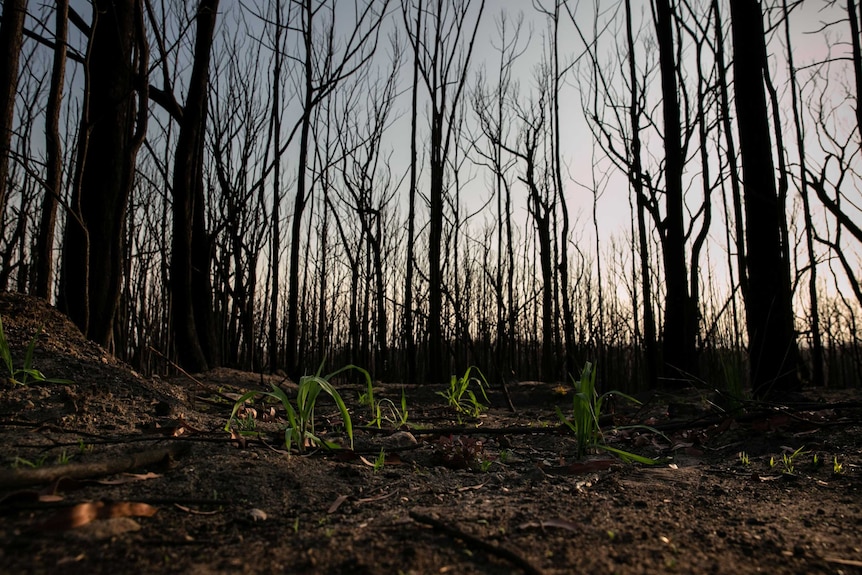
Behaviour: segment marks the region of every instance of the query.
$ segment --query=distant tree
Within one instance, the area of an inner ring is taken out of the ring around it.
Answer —
[[[517,160],[506,153],[503,146],[513,128],[514,115],[510,105],[518,85],[513,76],[513,66],[526,49],[529,39],[521,40],[521,32],[524,19],[521,13],[512,26],[504,10],[496,20],[500,44],[497,50],[496,85],[486,85],[492,77],[482,71],[479,76],[473,95],[473,108],[480,121],[481,130],[490,144],[486,150],[477,145],[474,149],[479,161],[488,167],[493,177],[496,208],[496,261],[492,283],[495,305],[495,352],[494,357],[497,373],[491,377],[508,378],[512,376],[515,359],[515,263],[512,218],[512,171]]]
[[[421,3],[417,6],[413,0],[402,0],[402,15],[411,47],[417,57],[416,65],[430,101],[429,169],[430,175],[428,194],[429,215],[428,234],[429,287],[427,329],[429,376],[430,381],[440,381],[449,374],[448,362],[443,357],[444,346],[442,324],[443,285],[442,246],[447,164],[452,147],[458,109],[463,94],[478,29],[486,1],[479,0],[475,15],[471,15],[474,0],[442,0],[425,7],[421,19],[413,20],[411,16],[422,8]]]
[[[298,12],[296,17],[303,53],[297,59],[302,67],[300,75],[301,118],[296,187],[296,194],[294,198],[290,240],[285,364],[290,375],[298,379],[300,368],[298,363],[300,308],[300,274],[308,271],[299,268],[302,245],[303,215],[311,194],[308,176],[311,163],[309,158],[314,108],[343,81],[357,72],[370,60],[376,50],[381,22],[385,15],[389,0],[355,0],[352,31],[342,43],[337,44],[335,38],[336,26],[342,25],[336,17],[334,0],[328,0],[318,3],[308,0],[294,0]]]
[[[749,344],[750,379],[757,397],[768,397],[799,388],[797,365],[798,352],[795,333],[790,280],[781,242],[781,220],[783,216],[777,193],[764,81],[768,72],[766,44],[760,3],[756,0],[730,0],[731,22],[734,55],[733,64],[735,100],[743,173],[747,253],[748,291],[746,310]]]

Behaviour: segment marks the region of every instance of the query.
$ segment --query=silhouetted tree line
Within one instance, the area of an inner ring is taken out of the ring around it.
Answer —
[[[862,155],[862,9],[852,0],[662,0],[583,3],[537,0],[524,8],[533,24],[528,32],[523,13],[496,12],[485,0],[282,0],[263,2],[93,0],[88,13],[79,13],[64,0],[49,4],[5,0],[0,34],[0,286],[51,299],[91,338],[144,372],[167,370],[162,354],[191,372],[224,365],[299,376],[325,361],[365,365],[381,380],[439,381],[475,363],[494,379],[562,380],[585,360],[597,361],[606,379],[625,389],[745,380],[760,398],[797,389],[804,383],[858,386],[862,355],[859,337]],[[812,6],[824,8],[822,24],[806,23],[823,37],[823,57],[801,58],[791,24],[813,13]],[[571,146],[592,154],[591,174],[571,173]],[[630,227],[607,234],[607,210],[630,215]],[[611,207],[602,197],[626,185]],[[571,125],[573,113],[583,114],[585,129]]]

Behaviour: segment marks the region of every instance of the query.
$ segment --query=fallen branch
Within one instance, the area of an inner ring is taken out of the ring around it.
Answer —
[[[454,538],[460,539],[470,546],[490,553],[506,560],[520,568],[529,575],[542,575],[542,571],[533,565],[527,560],[510,549],[484,541],[457,528],[446,524],[429,516],[428,516],[410,510],[409,514],[412,519],[416,521],[430,526]]]
[[[57,465],[32,469],[20,469],[12,471],[0,470],[0,489],[17,489],[34,485],[50,483],[57,481],[62,478],[85,479],[115,474],[129,471],[142,467],[159,463],[168,458],[176,457],[187,453],[191,448],[190,443],[183,441],[175,441],[163,447],[114,457],[106,461],[86,463]]]

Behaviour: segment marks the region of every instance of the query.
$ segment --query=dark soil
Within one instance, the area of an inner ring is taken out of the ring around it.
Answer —
[[[0,573],[580,573],[862,573],[862,408],[855,392],[810,389],[788,407],[749,404],[747,412],[729,418],[716,392],[695,389],[645,396],[642,407],[617,404],[604,435],[607,444],[662,461],[655,466],[627,463],[600,452],[578,460],[575,438],[560,430],[554,406],[572,407],[569,390],[532,382],[509,385],[516,412],[510,411],[501,390],[491,390],[492,407],[478,418],[458,417],[432,386],[406,388],[408,427],[400,432],[384,421],[381,429],[366,427],[371,412],[357,401],[364,386],[338,380],[334,382],[350,408],[355,428],[355,451],[286,453],[283,444],[284,412],[258,402],[254,429],[261,437],[234,439],[224,429],[236,397],[246,391],[268,389],[272,382],[295,394],[296,386],[279,378],[221,369],[194,377],[143,378],[88,341],[55,310],[24,296],[0,295],[0,312],[16,367],[23,365],[25,349],[41,325],[33,366],[49,377],[70,379],[74,383],[0,383]],[[344,427],[334,402],[321,398],[316,413],[316,432],[327,440],[345,443]],[[374,394],[400,404],[402,386],[378,384]],[[665,434],[619,427],[648,423]],[[382,449],[387,461],[374,468]]]

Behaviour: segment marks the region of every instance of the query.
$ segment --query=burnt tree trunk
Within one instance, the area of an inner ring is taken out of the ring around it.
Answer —
[[[797,346],[794,329],[790,279],[782,256],[780,207],[777,194],[763,75],[767,73],[765,41],[760,4],[757,0],[730,0],[734,59],[733,64],[737,119],[742,159],[747,248],[748,294],[746,304],[751,384],[757,397],[766,397],[798,388],[797,367]]]
[[[8,165],[11,148],[11,140],[14,117],[14,105],[16,96],[18,80],[19,57],[23,40],[23,31],[27,0],[5,0],[3,7],[2,20],[0,24],[0,52],[3,56],[0,60],[0,218],[4,215],[7,191]]]
[[[211,288],[209,284],[209,249],[204,226],[204,197],[202,171],[203,142],[206,128],[207,106],[207,90],[210,54],[219,0],[201,0],[198,9],[194,61],[175,154],[173,181],[173,227],[171,269],[172,322],[178,357],[181,366],[190,371],[206,371],[214,358],[215,346],[209,347],[215,334],[205,330],[211,330]]]
[[[68,26],[68,0],[58,0],[56,8],[55,41],[51,82],[46,110],[46,160],[47,168],[45,189],[36,248],[36,278],[35,295],[46,299],[50,298],[54,275],[54,258],[53,253],[58,205],[61,190],[62,174],[62,147],[59,128],[60,112],[65,76],[66,54],[66,42]]]
[[[657,223],[661,238],[666,291],[665,317],[663,335],[663,374],[667,381],[678,381],[681,374],[684,379],[689,374],[696,375],[695,332],[688,287],[683,220],[684,208],[682,174],[684,162],[682,146],[680,107],[677,82],[677,66],[672,21],[672,10],[669,0],[656,0],[655,21],[659,52],[664,130],[663,136],[665,157],[665,219]]]
[[[94,17],[88,51],[85,103],[79,143],[79,180],[73,188],[72,199],[73,215],[67,219],[63,245],[60,307],[90,339],[108,348],[112,347],[114,318],[118,302],[121,282],[125,216],[133,180],[137,152],[145,132],[147,117],[147,94],[141,93],[136,100],[134,85],[136,75],[146,76],[147,58],[140,3],[133,0],[95,0]]]

